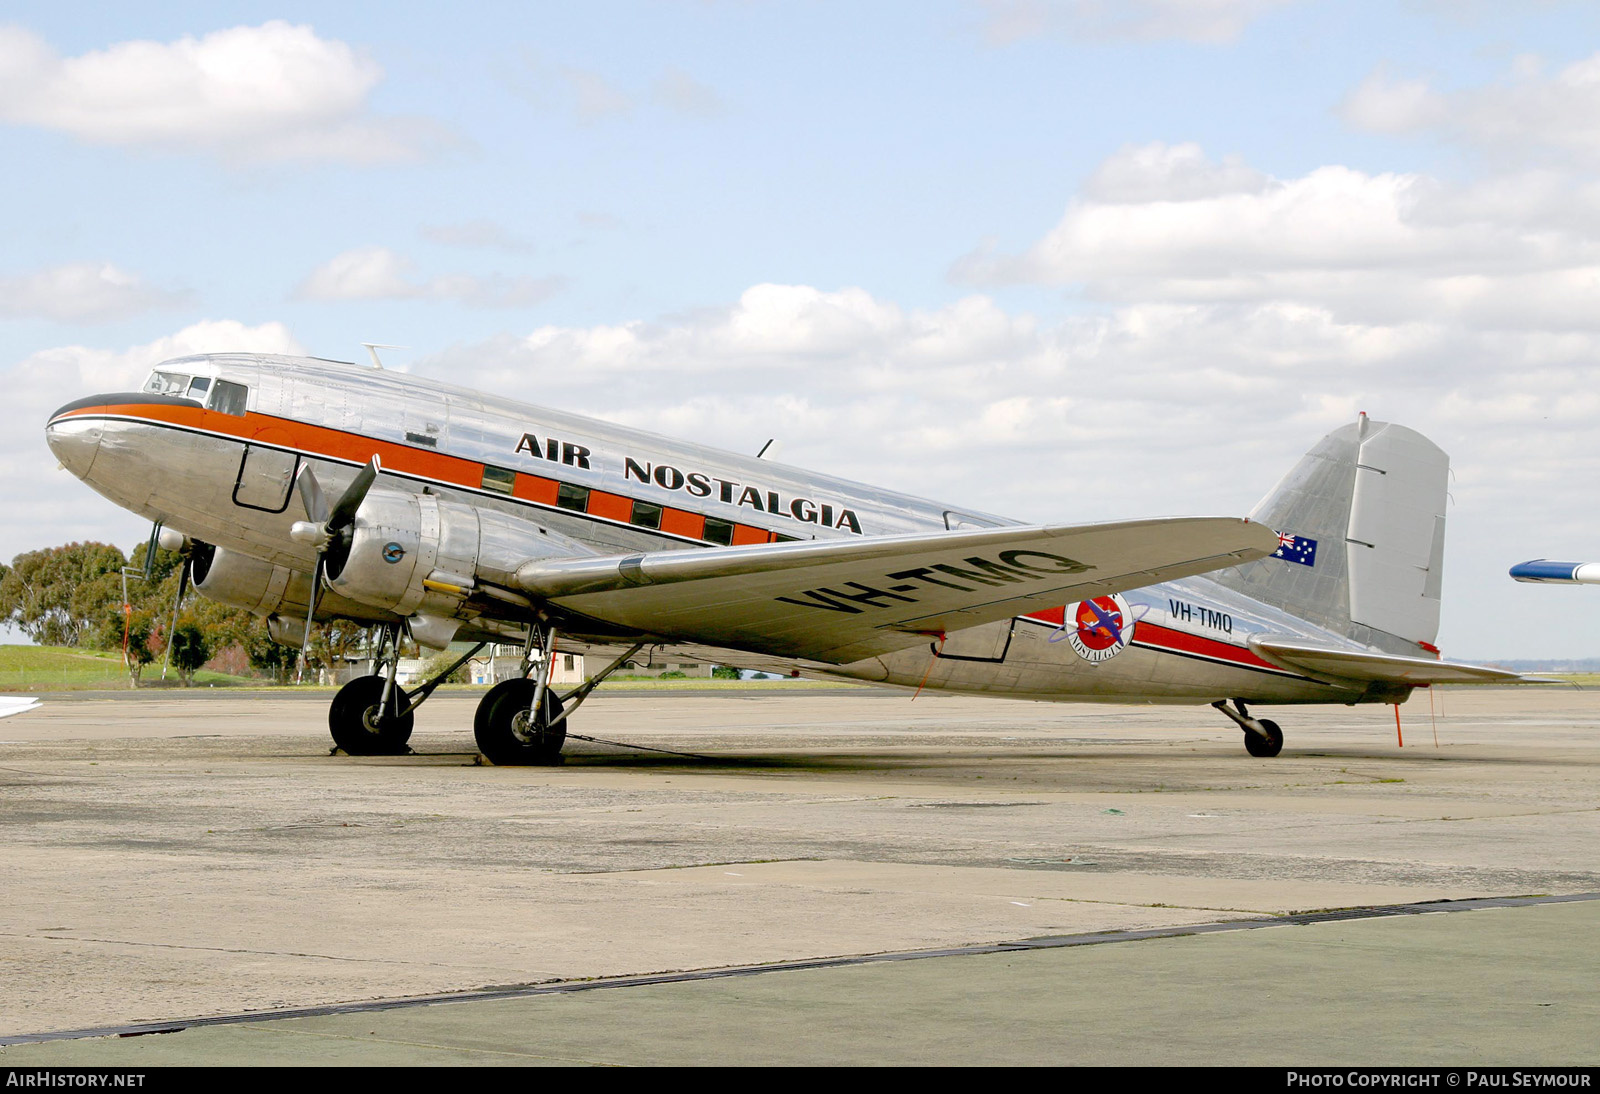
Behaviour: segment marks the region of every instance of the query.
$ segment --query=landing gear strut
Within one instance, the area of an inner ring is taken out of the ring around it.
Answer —
[[[382,628],[377,658],[385,669],[384,673],[359,677],[344,685],[336,695],[329,711],[330,731],[337,748],[352,756],[403,754],[407,752],[414,721],[409,710],[409,696],[394,682],[398,667],[400,630],[399,626],[387,625]],[[385,647],[392,647],[390,656],[384,657]]]
[[[531,627],[521,668],[522,677],[497,683],[484,697],[476,712],[474,726],[475,739],[482,754],[496,766],[558,764],[567,733],[566,720],[600,683],[641,650],[645,643],[638,643],[576,689],[558,697],[549,685],[556,634],[554,626],[545,631],[538,625]],[[538,668],[537,680],[528,676],[536,664]],[[542,655],[536,662],[532,654],[537,647]]]
[[[1237,712],[1227,706],[1227,700],[1218,700],[1211,705],[1237,723],[1243,731],[1246,751],[1253,757],[1268,758],[1278,756],[1283,746],[1283,733],[1276,722],[1266,719],[1257,719],[1250,716],[1243,700],[1233,699]]]
[[[384,666],[383,673],[359,677],[344,685],[335,696],[329,712],[330,731],[336,747],[349,755],[401,755],[410,752],[408,744],[414,726],[414,712],[440,684],[487,644],[480,643],[449,667],[413,692],[408,692],[396,683],[402,629],[400,625],[385,625],[380,636],[377,661]]]

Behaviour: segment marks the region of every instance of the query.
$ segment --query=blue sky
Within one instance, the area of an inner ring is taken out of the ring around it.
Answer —
[[[1600,557],[1600,522],[1583,493],[1600,468],[1593,422],[1600,320],[1600,15],[1591,4],[1363,4],[1278,0],[1005,1],[987,4],[677,3],[554,5],[9,5],[0,28],[1,360],[12,390],[0,452],[16,519],[0,536],[0,557],[72,538],[138,539],[138,525],[52,468],[38,425],[59,401],[132,382],[157,358],[190,351],[256,347],[354,359],[363,340],[401,344],[385,358],[396,366],[738,449],[777,435],[786,461],[1038,520],[1245,511],[1313,441],[1362,410],[1424,430],[1452,454],[1456,471],[1442,646],[1458,656],[1600,656],[1589,591],[1512,586],[1505,566],[1540,554]]]

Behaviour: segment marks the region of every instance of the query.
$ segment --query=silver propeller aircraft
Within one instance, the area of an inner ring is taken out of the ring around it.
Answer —
[[[454,641],[522,643],[522,674],[488,691],[474,717],[477,744],[495,764],[556,761],[570,716],[600,682],[647,645],[673,646],[725,664],[899,686],[1044,700],[1211,704],[1241,727],[1251,756],[1276,756],[1284,738],[1277,723],[1250,715],[1250,704],[1398,703],[1429,683],[1517,680],[1515,673],[1440,660],[1437,649],[1447,456],[1411,429],[1361,418],[1323,438],[1247,518],[1172,518],[1040,527],[396,373],[316,359],[224,353],[161,363],[139,392],[96,395],[64,405],[47,422],[47,441],[65,468],[115,503],[158,523],[161,543],[186,555],[186,573],[204,596],[263,615],[277,641],[304,645],[310,620],[349,619],[381,627],[380,672],[345,684],[329,710],[333,741],[350,755],[406,752],[416,710],[445,674],[409,693],[394,682],[402,634],[438,650]],[[557,641],[627,648],[580,688],[557,696],[544,670]]]

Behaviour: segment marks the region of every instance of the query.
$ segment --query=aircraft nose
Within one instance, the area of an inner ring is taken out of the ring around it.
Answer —
[[[53,417],[46,426],[46,441],[62,465],[80,479],[86,479],[99,449],[102,432],[100,423],[70,418]]]

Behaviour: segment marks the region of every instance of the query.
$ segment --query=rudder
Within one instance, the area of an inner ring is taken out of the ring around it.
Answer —
[[[1419,646],[1432,652],[1439,622],[1448,456],[1420,433],[1396,424],[1372,421],[1363,414],[1356,423],[1339,428],[1320,440],[1249,515],[1277,531],[1286,541],[1274,557],[1210,575],[1221,584],[1365,644],[1399,653],[1416,653]]]

